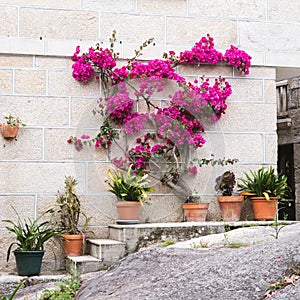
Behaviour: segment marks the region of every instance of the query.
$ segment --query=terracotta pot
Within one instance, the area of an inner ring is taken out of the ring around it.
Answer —
[[[116,204],[119,217],[119,220],[138,220],[139,218],[139,214],[141,205],[139,201],[118,201]]]
[[[257,220],[273,220],[276,218],[277,208],[278,198],[274,197],[270,197],[270,200],[268,200],[264,197],[253,197],[249,198],[251,199],[253,207],[254,217]]]
[[[18,132],[19,126],[19,124],[15,125],[17,126],[12,127],[8,124],[0,124],[1,133],[4,138],[9,138],[7,139],[15,138]]]
[[[240,219],[241,210],[244,198],[243,196],[218,196],[218,201],[220,206],[222,218],[225,221],[229,221],[227,222],[234,221],[232,222],[241,220]]]
[[[83,243],[84,236],[83,234],[75,235],[63,234],[61,235],[61,239],[65,252],[66,256],[78,256],[82,255]]]
[[[198,222],[205,221],[206,219],[207,212],[209,205],[209,203],[185,203],[181,205],[184,211],[185,220],[189,222]]]

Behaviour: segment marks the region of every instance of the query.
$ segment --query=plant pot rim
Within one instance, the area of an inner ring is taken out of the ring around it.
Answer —
[[[43,253],[41,252],[45,253],[47,251],[45,250],[40,249],[42,250],[24,250],[16,249],[12,251],[14,252],[12,253]]]
[[[256,201],[277,201],[281,198],[277,197],[268,197],[270,198],[269,200],[267,199],[263,196],[251,196],[250,198],[253,202],[253,200]]]
[[[244,201],[244,197],[242,196],[237,195],[227,196],[223,196],[219,195],[218,197],[217,195],[218,202],[242,202]]]
[[[83,234],[74,234],[64,233],[60,235],[62,236],[61,237],[65,238],[66,239],[83,239],[85,235]]]
[[[209,206],[209,202],[205,203],[184,203],[183,202],[182,207],[194,206],[203,207],[207,207]]]

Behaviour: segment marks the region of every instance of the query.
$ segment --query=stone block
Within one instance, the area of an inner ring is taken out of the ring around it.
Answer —
[[[12,225],[8,223],[2,221],[5,220],[11,220],[17,223],[18,219],[16,212],[14,210],[15,208],[22,220],[29,218],[35,218],[35,195],[0,195],[0,204],[2,208],[0,212],[0,228],[4,228]],[[6,235],[11,241],[15,236],[11,233],[4,234],[2,231],[0,237],[2,240]],[[0,244],[1,245],[5,245],[6,248],[10,244],[6,242],[4,243],[5,238]]]
[[[35,1],[29,0],[0,0],[0,3],[17,5],[22,6],[29,6],[43,8],[54,8],[59,9],[57,8],[66,9],[79,9],[80,7],[80,1],[78,0],[70,0],[63,2],[65,1],[57,0],[33,0]]]
[[[225,6],[223,0],[217,0],[213,2],[207,1],[203,2],[203,1],[192,0],[188,2],[188,14],[191,16],[201,16],[218,18],[227,19],[244,19],[265,20],[265,4],[264,0],[255,0],[250,2],[247,0],[243,0],[239,1],[231,0],[227,1]]]
[[[277,162],[277,147],[278,143],[277,139],[277,135],[275,133],[272,135],[266,135],[265,138],[265,161],[269,163],[273,163],[273,164]]]
[[[228,102],[228,106],[225,114],[216,124],[216,128],[220,131],[227,132],[231,131],[238,132],[276,132],[276,104],[270,104],[256,103],[252,104],[248,103],[238,103]],[[261,113],[256,113],[259,111]]]
[[[275,81],[271,80],[265,80],[264,83],[264,88],[265,102],[276,103],[276,88]]]
[[[155,43],[159,45],[163,44],[165,40],[165,18],[162,16],[154,16],[138,15],[103,13],[101,17],[101,39],[106,42],[110,37],[113,29],[116,29],[118,41],[121,40],[123,44],[133,43],[132,53],[133,54],[133,49],[135,49],[145,41],[152,37],[156,38],[155,39]]]
[[[284,45],[285,52],[293,52],[300,47],[300,41],[292,37],[298,36],[300,29],[300,24],[284,23],[266,23],[256,22],[242,21],[237,25],[239,26],[240,46],[245,49],[255,49],[282,52],[282,45]]]
[[[233,75],[233,67],[222,64],[213,65],[203,64],[198,65],[200,66],[194,65],[180,65],[179,68],[179,72],[182,76],[191,75],[203,76],[204,75],[207,77],[215,77],[224,76],[228,77]]]
[[[300,18],[299,14],[300,8],[300,3],[297,1],[291,0],[287,0],[283,2],[279,0],[273,0],[268,3],[268,8],[267,15],[269,20],[274,21],[280,22],[281,21],[285,22],[287,19],[287,15],[288,17],[289,22],[300,22]]]
[[[0,36],[4,37],[8,37],[17,36],[18,34],[18,7],[1,6],[0,15],[1,24],[0,25]]]
[[[56,193],[58,189],[62,189],[64,185],[64,180],[66,175],[70,175],[74,176],[78,179],[81,190],[85,190],[84,163],[75,163],[57,162],[53,163],[43,162],[0,162],[0,172],[3,176],[0,185],[0,193]]]
[[[113,165],[109,162],[104,162],[98,163],[94,162],[90,162],[89,164],[88,162],[88,193],[100,193],[107,192],[108,185],[104,182],[108,177],[108,172],[107,174],[108,169],[113,169]]]
[[[232,88],[232,93],[228,100],[235,101],[252,102],[256,102],[263,101],[263,81],[261,80],[257,80],[242,78],[244,79],[232,79],[228,80]]]
[[[46,93],[46,72],[43,70],[37,70],[29,69],[27,70],[16,70],[15,73],[15,92],[18,94],[28,94],[45,95]]]
[[[41,160],[43,156],[43,136],[42,129],[24,128],[20,126],[16,139],[3,139],[1,134],[0,137],[0,143],[4,146],[0,148],[0,155],[1,159],[6,160]]]
[[[295,68],[299,68],[300,66],[300,57],[299,53],[295,52],[291,52],[273,51],[268,51],[266,54],[266,65],[271,66],[290,67]]]
[[[48,80],[49,80],[48,87],[49,91],[49,95],[68,96],[78,96],[76,97],[85,96],[90,96],[95,97],[100,95],[99,85],[98,81],[94,80],[87,85],[87,84],[76,81],[72,76],[71,70],[67,71],[55,70],[49,70]]]
[[[69,103],[68,98],[45,97],[5,96],[0,97],[0,107],[6,107],[7,112],[12,112],[19,117],[25,122],[28,127],[33,126],[53,127],[60,126],[66,127],[68,124],[68,111]],[[53,107],[55,107],[55,113],[53,113]]]
[[[250,69],[250,74],[244,77],[245,78],[255,78],[262,79],[275,80],[276,78],[276,68],[272,67],[263,67],[252,65]],[[236,76],[240,76],[240,72],[235,68],[233,68],[235,77]]]
[[[86,214],[92,218],[89,224],[93,232],[96,228],[99,232],[101,226],[109,224],[114,223],[117,218],[117,212],[115,204],[116,202],[116,196],[106,191],[106,193],[102,193],[98,194],[82,196],[82,206],[83,210]],[[94,235],[99,237],[105,233],[107,238],[107,233],[106,231],[99,235]]]
[[[33,58],[32,56],[22,55],[16,55],[4,54],[0,54],[0,67],[32,67],[33,65]]]
[[[137,3],[137,13],[154,14],[175,15],[187,15],[187,5],[185,0],[176,0],[176,2],[169,0],[162,1],[158,0],[138,0]]]
[[[63,39],[61,40],[80,39],[97,40],[98,36],[98,15],[96,12],[80,11],[59,10],[24,8],[20,8],[20,37],[51,39]]]
[[[3,94],[11,94],[13,90],[12,89],[12,82],[13,74],[12,70],[1,70],[0,68],[0,87],[1,85],[0,95]]]
[[[72,70],[72,65],[74,62],[69,58],[56,57],[42,56],[36,56],[35,59],[35,67],[37,68],[63,69]]]
[[[214,151],[210,153],[215,153],[215,157],[226,158],[235,158],[239,159],[239,161],[244,163],[248,162],[255,163],[261,163],[264,161],[263,136],[260,134],[251,133],[247,134],[242,133],[238,134],[228,133],[220,133],[216,134],[208,133],[203,136],[208,139],[208,143],[213,146]]]
[[[71,126],[73,126],[77,128],[99,128],[100,124],[102,124],[103,120],[103,116],[102,118],[100,114],[93,115],[92,110],[98,107],[97,101],[100,97],[94,98],[78,98],[72,97],[71,102]]]
[[[134,12],[135,10],[135,1],[133,0],[114,0],[116,1],[104,0],[100,1],[94,0],[83,0],[82,3],[82,8],[95,11],[95,10],[99,11],[120,12],[122,13],[127,12]]]
[[[93,130],[86,130],[80,133],[75,129],[45,129],[45,159],[55,161],[60,160],[91,161],[101,161],[106,160],[106,154],[105,149],[101,148],[95,149],[94,145],[90,146],[86,146],[80,151],[76,150],[74,146],[67,143],[67,139],[71,136],[77,136],[79,139],[82,134],[88,134],[92,137],[97,136],[97,131]]]
[[[180,18],[181,17],[167,17],[166,41],[167,45],[189,45],[188,49],[189,49],[204,36],[207,36],[208,27],[210,35],[214,38],[215,44],[217,49],[224,49],[229,48],[231,44],[235,44],[237,39],[236,32],[236,24],[235,22],[217,19],[218,20],[208,19]]]

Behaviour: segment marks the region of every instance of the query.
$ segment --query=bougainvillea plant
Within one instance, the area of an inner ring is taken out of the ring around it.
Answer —
[[[117,167],[126,169],[130,164],[135,173],[147,173],[156,178],[162,183],[168,186],[173,187],[180,184],[181,175],[187,172],[197,175],[197,166],[213,164],[225,165],[234,163],[237,159],[219,159],[211,158],[191,159],[191,150],[197,150],[207,142],[203,136],[206,127],[218,121],[227,109],[226,100],[232,93],[230,83],[220,76],[212,82],[202,76],[201,81],[189,82],[176,71],[176,66],[186,64],[216,64],[220,62],[225,62],[247,75],[251,64],[251,57],[245,52],[232,45],[224,54],[215,49],[213,38],[209,35],[201,38],[199,42],[194,45],[192,49],[181,52],[177,55],[173,50],[163,54],[163,59],[156,59],[145,62],[137,61],[143,49],[152,43],[153,39],[146,40],[136,51],[133,58],[126,60],[120,60],[123,66],[118,66],[119,54],[114,52],[113,46],[116,40],[114,31],[110,40],[110,48],[101,48],[99,44],[89,49],[87,53],[82,53],[78,45],[72,58],[74,62],[72,75],[78,81],[87,83],[95,77],[102,85],[102,96],[94,113],[100,113],[104,120],[96,137],[91,138],[87,135],[69,138],[67,143],[74,144],[77,150],[81,150],[85,144],[108,149],[114,144],[120,146],[122,140],[126,142],[122,149],[124,156],[111,158],[111,160]],[[128,146],[128,137],[133,135],[135,139],[134,145]],[[170,89],[170,84],[173,88],[166,98],[166,91]],[[177,89],[173,87],[176,82]]]

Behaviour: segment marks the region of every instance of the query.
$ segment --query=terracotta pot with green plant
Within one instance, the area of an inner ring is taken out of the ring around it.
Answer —
[[[120,170],[113,170],[115,171],[108,170],[108,174],[111,179],[106,181],[109,187],[110,192],[116,195],[118,201],[116,204],[119,218],[118,222],[127,221],[127,223],[137,223],[139,219],[139,215],[140,209],[142,202],[148,199],[147,192],[153,192],[154,190],[152,187],[148,186],[149,182],[147,173],[143,175],[135,174],[131,171],[132,166],[130,165],[126,173]]]
[[[236,184],[235,175],[232,171],[226,171],[220,176],[216,178],[216,186],[215,188],[217,192],[221,192],[223,196],[217,196],[221,211],[222,219],[229,222],[232,221],[239,221],[243,202],[244,199],[243,196],[233,195],[233,190]]]
[[[184,219],[188,222],[202,222],[206,220],[207,212],[209,207],[209,203],[201,203],[200,200],[201,200],[199,195],[197,194],[192,194],[187,197],[186,201],[182,205],[182,206],[184,213]]]
[[[18,117],[14,117],[10,112],[8,115],[4,114],[4,118],[6,121],[6,123],[0,123],[0,129],[2,136],[6,139],[11,139],[16,137],[19,129],[19,126],[26,126],[26,124],[22,122],[20,118]]]
[[[13,252],[15,256],[17,268],[17,271],[20,276],[32,276],[37,275],[40,273],[43,256],[45,252],[44,248],[44,244],[48,241],[53,237],[60,235],[60,230],[56,227],[51,224],[50,221],[46,221],[40,222],[40,218],[44,218],[44,215],[36,219],[27,218],[22,221],[17,211],[13,208],[17,215],[17,222],[10,220],[2,220],[12,225],[6,227],[7,230],[15,234],[17,242],[11,243],[8,249],[7,254],[7,261],[9,260],[10,254],[13,246],[16,245],[17,247]]]
[[[287,177],[283,175],[276,174],[274,168],[271,166],[267,169],[263,167],[256,171],[250,170],[250,174],[244,172],[245,178],[240,178],[239,181],[240,181],[238,185],[239,189],[243,195],[250,197],[253,205],[254,218],[257,220],[273,220],[276,218],[278,201],[284,201],[286,193],[288,192]]]
[[[82,211],[81,204],[80,200],[75,191],[75,186],[79,183],[76,179],[71,176],[65,176],[65,193],[61,194],[58,192],[56,203],[56,207],[52,209],[53,219],[59,227],[63,233],[61,236],[62,243],[65,250],[66,256],[79,256],[82,254],[84,241],[84,233],[87,229],[88,224],[92,217],[87,217],[85,213]],[[79,226],[79,222],[81,215],[84,222],[83,226]]]

